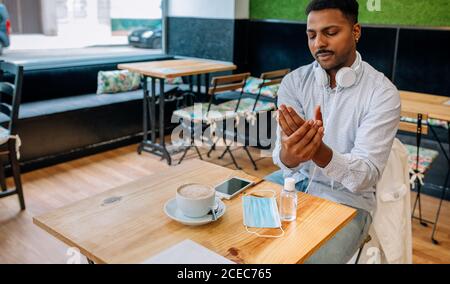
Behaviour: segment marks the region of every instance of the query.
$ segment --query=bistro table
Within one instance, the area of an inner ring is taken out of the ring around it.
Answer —
[[[197,93],[200,94],[201,90],[201,75],[205,75],[206,89],[208,89],[209,83],[209,74],[216,72],[232,71],[237,68],[234,64],[227,62],[199,59],[176,59],[170,60],[122,64],[118,65],[118,68],[141,74],[142,78],[143,94],[143,140],[137,149],[139,154],[143,151],[149,152],[157,155],[166,160],[170,166],[172,162],[171,153],[179,149],[173,149],[165,143],[164,100],[164,86],[165,80],[185,76],[192,76],[197,75]],[[156,127],[156,80],[159,80],[160,91],[159,102],[159,128]],[[148,124],[150,118],[151,141],[147,138],[149,129]],[[147,78],[151,78],[151,86],[149,91]],[[157,142],[156,133],[159,132],[159,142]]]
[[[225,214],[215,222],[200,226],[185,226],[171,219],[164,213],[163,207],[166,202],[175,197],[176,189],[183,184],[198,183],[214,186],[233,176],[239,176],[253,181],[257,184],[245,192],[251,193],[257,190],[274,190],[278,197],[282,189],[279,185],[264,181],[240,171],[233,170],[199,160],[190,160],[185,163],[128,184],[123,185],[100,194],[33,218],[33,223],[71,247],[75,247],[93,263],[143,263],[150,258],[183,241],[189,239],[234,262],[242,264],[268,264],[302,263],[355,217],[356,210],[352,208],[307,194],[299,192],[298,218],[294,221],[281,223],[286,235],[280,238],[260,238],[247,232],[243,224],[242,193],[231,200],[223,200],[226,207]],[[279,229],[261,229],[262,234],[279,234]]]
[[[402,107],[402,111],[416,113],[427,113],[429,118],[445,121],[447,122],[448,141],[450,144],[450,97],[428,94],[405,91],[400,91]],[[447,161],[448,167],[447,173],[444,184],[439,205],[434,222],[424,220],[427,223],[433,224],[432,236],[431,237],[433,243],[438,244],[438,242],[435,238],[436,227],[438,222],[443,200],[445,199],[448,181],[450,174],[450,146],[447,152],[443,146],[443,144],[432,125],[428,124],[429,128],[436,139]]]

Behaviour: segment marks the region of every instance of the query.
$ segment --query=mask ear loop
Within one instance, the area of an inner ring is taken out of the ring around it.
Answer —
[[[281,234],[279,235],[263,235],[256,232],[250,231],[246,225],[245,228],[246,226],[246,231],[249,233],[254,234],[259,237],[266,238],[280,238],[284,236],[285,234],[285,232],[281,226],[278,228],[281,230]]]
[[[305,193],[308,193],[311,185],[315,176],[317,167],[318,166],[314,165],[314,168],[310,179],[307,187],[305,191]]]

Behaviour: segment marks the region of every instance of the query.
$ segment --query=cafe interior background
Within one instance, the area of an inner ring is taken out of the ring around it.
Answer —
[[[103,193],[111,189],[152,176],[156,180],[167,171],[199,159],[198,150],[205,161],[234,171],[239,166],[242,172],[260,179],[278,169],[267,152],[267,147],[234,145],[219,159],[227,145],[220,145],[208,156],[211,145],[204,145],[174,154],[164,160],[142,148],[144,119],[156,112],[156,128],[147,122],[148,140],[153,139],[150,129],[159,129],[162,117],[167,143],[171,140],[170,134],[180,123],[171,121],[172,113],[198,99],[208,100],[205,92],[213,77],[249,72],[256,81],[265,72],[287,69],[294,70],[313,61],[307,45],[305,8],[307,0],[6,0],[0,4],[8,10],[9,18],[0,12],[2,51],[1,60],[18,66],[20,81],[5,73],[0,80],[12,83],[21,94],[21,101],[11,103],[11,107],[19,113],[15,121],[15,130],[21,141],[19,160],[13,159],[17,136],[7,138],[2,147],[1,167],[0,216],[0,263],[67,263],[70,258],[70,244],[54,237],[39,226],[37,217]],[[400,130],[396,137],[408,146],[411,171],[417,185],[410,191],[411,209],[415,204],[419,182],[421,191],[420,208],[423,220],[418,220],[418,205],[412,223],[413,263],[450,263],[450,197],[448,193],[449,153],[449,120],[444,116],[450,117],[450,2],[446,0],[423,1],[419,0],[373,1],[359,0],[362,37],[357,48],[362,58],[392,81],[407,100],[417,92],[439,101],[440,117],[427,100],[421,101],[412,118],[406,115],[402,121],[410,124],[409,131]],[[234,65],[234,70],[218,69],[208,76],[186,75],[178,79],[166,78],[163,88],[156,81],[156,94],[165,93],[164,116],[160,117],[159,102],[153,110],[143,111],[142,88],[140,81],[124,83],[115,94],[102,94],[102,90],[111,86],[99,80],[103,71],[119,70],[122,64],[193,58],[219,61]],[[420,167],[415,168],[417,143],[420,143]],[[256,89],[246,84],[244,91],[257,95],[259,91],[257,82]],[[3,116],[0,121],[5,129],[11,126]],[[276,88],[266,101],[276,98]],[[9,44],[3,41],[3,36],[9,37]],[[418,135],[418,121],[423,122]]]

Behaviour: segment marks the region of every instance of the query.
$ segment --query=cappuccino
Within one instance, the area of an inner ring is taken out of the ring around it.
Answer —
[[[177,189],[176,199],[178,208],[184,215],[195,218],[204,216],[208,214],[215,203],[215,189],[210,187],[206,185],[198,184],[186,184]]]
[[[178,193],[182,196],[186,198],[193,199],[202,199],[211,196],[214,192],[212,188],[203,185],[197,184],[191,184],[181,187],[178,191]]]

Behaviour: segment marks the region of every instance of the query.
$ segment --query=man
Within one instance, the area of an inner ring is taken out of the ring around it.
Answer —
[[[381,73],[362,60],[356,49],[357,44],[361,37],[361,27],[358,23],[358,4],[356,0],[312,0],[306,10],[308,43],[310,51],[316,61],[311,64],[301,67],[286,76],[282,83],[278,93],[279,105],[279,124],[276,145],[273,155],[274,162],[282,169],[265,179],[282,184],[285,177],[294,177],[297,182],[297,189],[303,191],[307,190],[311,194],[359,209],[358,213],[351,223],[341,230],[316,253],[308,259],[308,263],[347,263],[366,239],[376,205],[375,187],[383,172],[397,131],[400,117],[400,98],[396,87]]]

